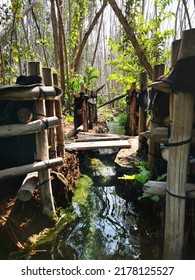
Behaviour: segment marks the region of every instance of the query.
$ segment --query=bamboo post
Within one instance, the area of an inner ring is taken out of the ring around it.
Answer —
[[[49,153],[49,158],[54,158],[57,156],[56,143],[56,131],[55,127],[48,129],[48,135]],[[53,72],[52,68],[48,68],[44,67],[42,68],[44,84],[47,86],[54,86],[53,76]],[[46,100],[46,114],[48,117],[55,116],[56,114],[55,105],[55,101],[53,100]]]
[[[59,97],[55,99],[55,104],[56,116],[57,116],[59,120],[59,124],[57,128],[56,127],[57,145],[57,155],[63,157],[65,153],[65,149],[64,132],[63,118],[62,107],[62,95],[59,96]],[[58,78],[57,73],[53,73],[53,76],[54,86],[58,86]]]
[[[55,214],[55,210],[53,196],[52,191],[51,180],[50,171],[47,169],[39,172],[38,171],[39,189],[40,193],[42,210],[43,214],[44,214],[50,218],[53,218]],[[48,140],[47,131],[45,130],[35,134],[36,148],[36,156],[38,161],[44,161],[49,159],[48,144]],[[45,100],[37,100],[34,104],[34,110],[37,115],[36,116],[37,119],[43,119],[46,114]],[[41,63],[39,62],[29,62],[28,65],[28,75],[41,75],[42,77],[42,72]]]
[[[172,42],[172,46],[171,61],[171,70],[175,65],[178,57],[181,41],[181,39],[177,40],[176,40]],[[170,123],[172,123],[173,115],[173,96],[174,96],[173,92],[170,93],[169,102],[169,117]]]
[[[173,120],[171,134],[169,141],[169,145],[172,144],[172,146],[169,146],[168,169],[167,182],[166,205],[165,230],[164,239],[164,259],[182,259],[184,233],[185,211],[185,201],[186,193],[185,189],[187,170],[189,155],[190,137],[191,139],[193,121],[194,99],[194,94],[186,92],[178,91],[174,93],[173,106]],[[190,57],[195,55],[195,29],[191,29],[182,32],[180,51],[178,56],[178,60]],[[174,143],[181,143],[184,142],[183,145],[174,145]]]
[[[86,98],[85,97],[86,92],[87,94],[87,89],[82,90],[80,91],[85,93],[84,94],[82,98],[82,117],[83,127],[83,131],[86,132],[88,131],[88,103]]]
[[[129,111],[130,117],[130,135],[134,136],[136,135],[137,125],[136,107],[136,103],[137,99],[134,93],[134,92],[136,89],[136,82],[134,82],[132,83],[131,92],[131,96],[133,93],[132,100],[132,101],[130,105],[130,113]]]
[[[138,127],[138,131],[139,139],[138,137],[139,142],[138,145],[138,149],[142,149],[143,147],[143,140],[144,136],[140,134],[145,131],[146,131],[146,113],[144,109],[140,106],[139,107],[139,118]],[[147,87],[147,74],[146,72],[142,72],[140,75],[140,85],[141,93],[139,94],[143,94]]]
[[[157,96],[153,107],[151,111],[151,118],[150,125],[150,129],[154,129],[155,128],[161,124],[161,117],[159,114],[159,108],[163,105],[161,104],[160,104],[158,96]],[[150,139],[148,153],[148,160],[150,164],[151,168],[152,167],[155,165],[155,158],[158,158],[159,154],[160,156],[160,151],[159,144],[154,142],[152,139]],[[154,81],[158,78],[164,74],[165,65],[164,64],[160,64],[155,66],[154,65],[153,77],[153,81]]]

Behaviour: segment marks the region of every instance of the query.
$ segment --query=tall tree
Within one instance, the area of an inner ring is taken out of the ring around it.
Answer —
[[[79,45],[79,48],[74,61],[74,68],[75,72],[77,72],[79,68],[80,58],[86,43],[94,27],[97,23],[99,18],[100,17],[104,10],[107,5],[107,0],[104,0],[102,5],[100,9],[96,14],[91,24],[88,29],[84,35],[84,36]]]
[[[147,72],[150,78],[152,79],[153,71],[153,69],[144,52],[137,39],[135,34],[135,30],[131,27],[131,25],[123,14],[121,10],[118,6],[115,0],[108,0],[120,22],[122,25],[134,48],[138,57],[139,57],[141,63]]]

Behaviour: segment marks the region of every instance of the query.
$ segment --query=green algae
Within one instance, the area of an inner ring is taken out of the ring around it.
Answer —
[[[54,227],[50,228],[46,228],[41,232],[39,234],[35,234],[29,237],[25,245],[25,249],[21,251],[14,252],[10,254],[10,259],[30,259],[36,254],[40,252],[47,251],[51,250],[52,245],[55,239],[60,233],[64,231],[69,227],[74,224],[80,219],[74,209],[73,204],[71,204],[68,208],[64,209],[60,209],[60,216]],[[81,208],[85,206],[89,191],[93,183],[92,179],[86,175],[81,175],[76,184],[76,187],[74,195],[71,202],[78,204],[76,205]]]

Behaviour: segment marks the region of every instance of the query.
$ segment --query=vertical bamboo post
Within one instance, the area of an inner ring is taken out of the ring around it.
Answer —
[[[49,153],[49,158],[56,158],[57,154],[56,147],[56,127],[55,129],[54,127],[49,129],[48,134]],[[52,68],[48,68],[44,67],[42,69],[44,84],[47,86],[54,86],[53,76],[53,72]],[[46,103],[46,113],[48,117],[55,116],[56,114],[55,105],[55,101],[53,100],[47,100]]]
[[[129,132],[130,130],[130,135],[135,136],[136,134],[137,125],[136,122],[136,96],[133,95],[132,97],[132,101],[130,105],[129,112],[130,118],[129,127],[130,125]],[[131,91],[131,95],[132,95],[134,90],[136,90],[136,82],[133,82],[132,84]]]
[[[65,148],[64,131],[63,119],[62,106],[62,94],[55,99],[55,104],[56,116],[57,116],[59,120],[59,124],[56,128],[57,140],[57,155],[63,157],[65,153]],[[57,73],[53,73],[53,76],[54,86],[58,86],[58,78]]]
[[[144,137],[140,134],[145,131],[146,131],[146,113],[144,109],[140,106],[139,107],[139,115],[138,132],[139,138],[138,149],[142,149],[142,145]],[[141,93],[139,94],[143,94],[147,87],[147,74],[146,72],[142,72],[140,75],[140,85]]]
[[[161,122],[161,120],[159,114],[159,109],[162,105],[158,100],[158,95],[155,100],[155,103],[151,111],[151,115],[150,128],[151,130],[157,127]],[[149,144],[148,156],[148,160],[150,164],[151,167],[153,167],[155,162],[155,156],[156,158],[160,155],[160,151],[159,144],[154,142],[152,139],[150,139]],[[165,65],[164,64],[154,65],[153,77],[153,81],[154,81],[158,78],[164,74]]]
[[[176,66],[175,65],[178,57],[178,56],[181,43],[181,39],[177,40],[176,40],[172,42],[172,46],[171,61],[171,69]],[[173,97],[174,95],[171,91],[169,101],[169,117],[170,123],[172,123],[173,117]]]
[[[38,172],[39,188],[41,200],[42,213],[50,218],[53,218],[55,214],[55,210],[53,197],[51,184],[51,180],[49,168],[45,170],[41,171]],[[47,131],[45,130],[35,134],[36,148],[36,154],[37,160],[49,160],[48,143]],[[37,119],[42,119],[46,115],[45,100],[38,100],[34,102],[34,110],[37,114]],[[42,71],[41,64],[40,62],[29,62],[28,65],[28,75],[42,75]]]
[[[193,121],[194,99],[194,94],[179,91],[174,93],[173,106],[173,120],[171,134],[169,139],[169,143],[174,145],[169,146],[168,169],[167,182],[166,207],[165,225],[164,244],[164,259],[182,259],[185,215],[185,200],[186,192],[185,188],[187,171],[189,156],[189,148],[190,144],[188,140],[191,138]],[[195,29],[182,31],[182,36],[180,50],[178,57],[178,60],[192,56],[195,56]],[[188,141],[182,145],[175,145],[172,143],[179,143],[184,141]]]
[[[82,98],[82,115],[83,127],[83,131],[86,132],[88,131],[88,107],[87,98],[86,100],[85,95],[87,91],[87,89],[82,88],[81,92],[84,92],[84,94]]]

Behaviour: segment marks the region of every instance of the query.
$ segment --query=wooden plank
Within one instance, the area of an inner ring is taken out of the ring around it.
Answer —
[[[77,142],[65,144],[65,149],[82,150],[100,149],[117,148],[130,148],[131,146],[131,145],[128,140],[120,140],[116,141],[114,140],[112,141],[104,141],[86,142]]]
[[[93,137],[87,136],[89,137],[83,137],[76,139],[75,138],[75,142],[87,142],[100,141],[104,141],[117,140],[121,140],[121,138],[117,136],[113,137],[114,136],[108,137],[97,137],[91,136]]]

